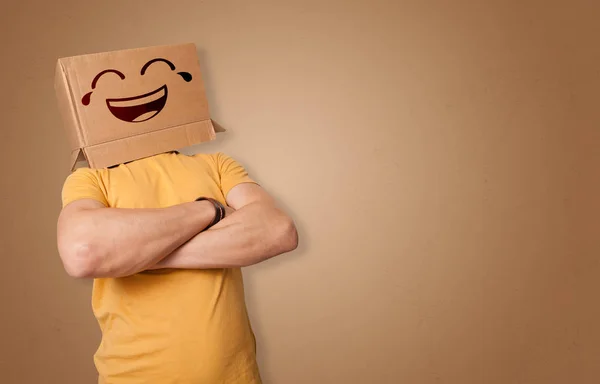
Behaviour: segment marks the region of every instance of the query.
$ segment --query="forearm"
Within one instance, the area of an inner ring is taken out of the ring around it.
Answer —
[[[297,233],[293,221],[281,211],[269,204],[255,203],[246,206],[228,216],[217,225],[206,231],[198,234],[185,244],[155,265],[152,269],[166,268],[199,269],[241,267],[251,265],[292,250],[297,246]]]
[[[131,209],[101,208],[78,211],[70,217],[69,230],[62,231],[63,235],[59,237],[59,250],[66,267],[70,267],[73,273],[81,277],[117,277],[130,275],[142,271],[155,264],[208,226],[216,214],[213,205],[209,202],[193,202],[160,209]],[[61,223],[59,219],[59,233]]]

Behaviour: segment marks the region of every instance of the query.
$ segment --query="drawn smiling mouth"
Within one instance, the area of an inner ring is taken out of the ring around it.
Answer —
[[[159,114],[166,104],[168,93],[167,85],[161,87],[148,93],[138,96],[123,98],[106,99],[106,103],[111,113],[117,118],[123,121],[130,122],[141,122],[149,120]]]

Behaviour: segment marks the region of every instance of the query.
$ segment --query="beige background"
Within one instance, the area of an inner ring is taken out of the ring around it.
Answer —
[[[91,358],[100,337],[90,310],[90,284],[68,278],[61,268],[55,245],[55,221],[60,208],[59,194],[68,166],[68,150],[54,102],[52,83],[55,60],[61,56],[133,47],[191,41],[199,45],[213,118],[228,130],[218,141],[195,149],[206,151],[222,150],[234,156],[294,214],[300,229],[301,245],[297,252],[246,270],[248,301],[258,340],[262,370],[266,383],[399,383],[514,384],[596,383],[600,381],[599,231],[600,57],[600,7],[596,1],[312,1],[41,1],[23,0],[4,6],[0,16],[2,57],[0,134],[2,241],[0,383],[92,383],[96,378]]]

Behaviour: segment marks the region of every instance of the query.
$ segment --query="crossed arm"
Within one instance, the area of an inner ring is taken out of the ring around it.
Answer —
[[[221,222],[205,231],[215,214],[213,204],[205,201],[185,203],[171,207],[158,209],[130,209],[108,208],[94,200],[81,200],[68,204],[62,211],[59,218],[57,236],[59,252],[65,268],[72,277],[117,277],[128,276],[148,269],[171,268],[198,269],[240,267],[251,265],[295,249],[298,242],[297,232],[293,221],[277,207],[273,199],[258,184],[244,183],[233,188],[227,196],[227,204],[232,208]]]

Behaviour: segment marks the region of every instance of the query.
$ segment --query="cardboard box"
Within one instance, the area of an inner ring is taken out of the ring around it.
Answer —
[[[59,107],[68,134],[73,170],[78,161],[86,160],[91,168],[102,168],[185,147],[214,139],[215,131],[210,117],[195,44],[170,45],[84,55],[59,59],[56,67],[55,86]]]

